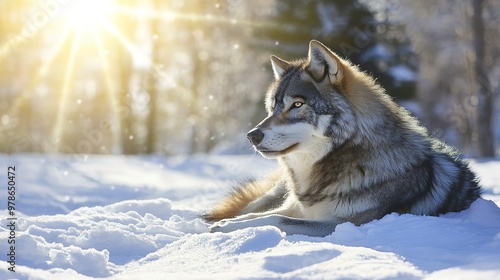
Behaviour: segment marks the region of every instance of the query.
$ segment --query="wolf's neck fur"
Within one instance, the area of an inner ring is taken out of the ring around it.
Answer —
[[[313,136],[314,141],[304,150],[299,151],[283,157],[279,159],[280,164],[285,167],[292,188],[295,193],[300,193],[306,190],[311,183],[310,179],[314,166],[329,153],[332,147],[332,142],[328,137]]]

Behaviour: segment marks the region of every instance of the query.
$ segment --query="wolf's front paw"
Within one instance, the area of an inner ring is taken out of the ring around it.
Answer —
[[[222,232],[221,229],[221,227],[219,225],[215,224],[213,224],[213,225],[209,227],[209,232],[212,233],[218,232]]]
[[[224,226],[228,223],[226,220],[221,220],[217,222],[215,222],[211,227],[210,225],[209,230],[211,233],[216,232],[225,232],[221,230],[225,227]]]
[[[244,224],[234,221],[231,220],[233,219],[226,219],[215,223],[209,228],[210,232],[221,232],[226,233],[234,231],[240,229],[245,228]]]

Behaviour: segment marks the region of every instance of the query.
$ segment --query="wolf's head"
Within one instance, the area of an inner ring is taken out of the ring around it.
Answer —
[[[356,91],[354,80],[366,79],[368,84],[373,87],[374,82],[347,61],[343,60],[320,42],[314,40],[309,43],[308,58],[292,62],[288,62],[275,56],[271,56],[271,62],[276,80],[269,88],[266,98],[266,109],[269,115],[247,134],[248,139],[257,151],[267,158],[274,158],[302,152],[312,154],[323,155],[333,148],[340,145],[353,136],[356,130],[356,119],[355,108],[356,98],[349,97],[347,91]]]

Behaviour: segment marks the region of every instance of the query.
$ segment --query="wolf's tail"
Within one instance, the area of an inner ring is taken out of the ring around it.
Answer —
[[[202,218],[207,221],[212,222],[218,221],[224,219],[231,218],[243,214],[242,211],[247,205],[261,197],[274,187],[280,178],[281,173],[275,172],[265,179],[260,181],[251,181],[245,184],[243,184],[235,188],[220,202],[210,211],[202,215]]]

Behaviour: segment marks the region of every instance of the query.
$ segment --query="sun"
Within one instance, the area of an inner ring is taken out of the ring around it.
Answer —
[[[68,4],[65,14],[66,20],[77,28],[90,30],[95,29],[102,27],[103,22],[112,14],[115,4],[113,0],[75,0]]]

